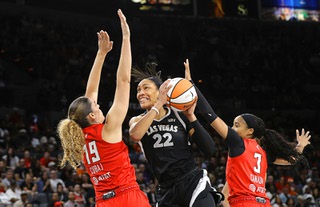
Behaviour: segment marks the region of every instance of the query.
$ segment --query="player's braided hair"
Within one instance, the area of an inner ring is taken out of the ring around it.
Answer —
[[[309,165],[308,162],[303,154],[301,154],[294,148],[296,147],[294,143],[291,143],[285,140],[279,133],[274,130],[268,129],[267,128],[265,134],[261,139],[261,143],[262,147],[272,154],[278,158],[281,158],[289,162],[293,165],[301,165],[309,169]]]

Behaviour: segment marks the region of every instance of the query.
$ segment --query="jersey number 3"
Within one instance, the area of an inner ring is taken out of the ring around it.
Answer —
[[[88,143],[88,147],[87,145],[84,145],[84,149],[86,156],[86,160],[88,164],[90,164],[96,162],[100,160],[100,156],[97,149],[96,142],[94,141],[92,141]]]
[[[255,153],[254,156],[255,159],[256,157],[257,161],[257,166],[254,166],[254,172],[259,173],[260,173],[261,169],[261,159],[262,155],[259,153]]]

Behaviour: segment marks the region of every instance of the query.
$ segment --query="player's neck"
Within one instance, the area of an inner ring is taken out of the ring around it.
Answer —
[[[160,107],[159,113],[156,117],[157,120],[159,120],[167,114],[168,110],[166,107],[162,107],[161,109]]]

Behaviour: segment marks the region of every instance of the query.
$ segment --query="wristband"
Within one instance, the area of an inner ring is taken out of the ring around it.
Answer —
[[[154,110],[157,114],[158,116],[159,114],[159,110],[155,107],[151,107],[151,110]]]
[[[189,126],[192,128],[196,128],[198,126],[199,128],[199,124],[201,127],[200,121],[199,123],[198,119],[195,120],[191,122],[189,122]]]

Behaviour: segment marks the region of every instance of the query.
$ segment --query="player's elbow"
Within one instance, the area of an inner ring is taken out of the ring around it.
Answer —
[[[140,141],[142,137],[139,135],[135,133],[131,133],[131,131],[129,134],[132,141],[137,142],[139,142]]]
[[[216,151],[216,148],[215,143],[211,138],[211,137],[206,138],[208,139],[204,139],[200,141],[201,140],[198,140],[198,144],[196,143],[198,147],[206,157],[210,157],[214,155]]]

